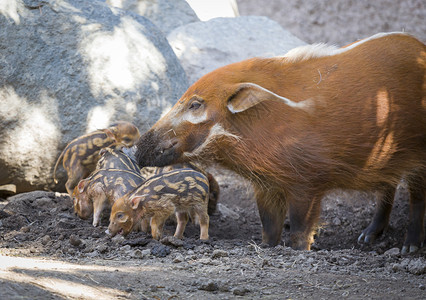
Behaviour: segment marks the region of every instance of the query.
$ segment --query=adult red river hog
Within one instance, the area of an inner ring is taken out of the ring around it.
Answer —
[[[272,246],[280,244],[284,220],[288,210],[290,221],[290,241],[293,249],[310,249],[317,221],[320,214],[321,198],[331,189],[379,190],[383,195],[370,225],[361,233],[359,241],[368,243],[381,234],[388,224],[396,186],[404,176],[409,186],[410,198],[409,223],[403,249],[403,253],[417,251],[424,241],[424,228],[426,177],[426,106],[425,85],[426,47],[422,42],[408,35],[400,33],[381,33],[339,49],[320,44],[296,48],[282,57],[249,59],[222,67],[204,76],[189,88],[171,110],[140,138],[136,155],[140,166],[152,165],[161,166],[184,161],[217,162],[252,181],[262,224],[262,242]]]

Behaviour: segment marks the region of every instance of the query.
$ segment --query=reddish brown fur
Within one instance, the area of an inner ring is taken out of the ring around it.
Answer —
[[[327,191],[335,188],[382,191],[384,195],[372,223],[359,238],[367,242],[382,232],[387,225],[396,185],[404,175],[408,180],[411,196],[410,223],[404,247],[414,251],[423,243],[424,233],[426,150],[426,105],[425,86],[426,46],[412,37],[402,34],[393,34],[367,41],[339,54],[292,61],[286,58],[250,59],[223,67],[206,75],[189,88],[168,115],[159,120],[140,140],[136,154],[140,165],[161,165],[190,160],[215,161],[251,180],[254,184],[259,211],[263,226],[263,242],[273,246],[280,242],[283,224],[287,209],[289,210],[292,248],[309,250],[320,209],[321,199]],[[201,122],[189,122],[184,118],[198,120],[204,113],[207,117]],[[205,142],[213,130],[222,132]],[[284,102],[280,97],[288,98],[292,103]]]

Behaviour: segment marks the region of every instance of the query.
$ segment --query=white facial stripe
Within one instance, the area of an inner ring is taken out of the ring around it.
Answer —
[[[225,136],[236,139],[236,140],[240,140],[242,139],[238,136],[234,134],[228,132],[219,124],[215,124],[210,130],[209,134],[203,143],[192,152],[184,152],[184,156],[191,157],[196,156],[202,153],[205,148],[216,138]]]
[[[189,122],[193,124],[198,124],[206,121],[207,119],[207,113],[206,111],[202,114],[198,116],[194,115],[191,111],[184,112],[181,116],[178,115],[182,112],[181,109],[175,109],[177,110],[172,110],[167,117],[170,120],[172,127],[176,127],[185,121]]]
[[[195,116],[190,112],[189,111],[185,113],[181,119],[183,121],[187,121],[193,124],[198,124],[206,121],[207,119],[207,112],[205,111],[202,115],[198,116]]]
[[[379,33],[372,36],[368,38],[366,38],[354,43],[347,47],[343,48],[339,48],[335,46],[331,45],[321,44],[323,43],[303,46],[295,48],[291,50],[282,57],[286,59],[291,62],[295,62],[307,60],[313,58],[330,56],[340,54],[350,50],[366,42],[376,39],[391,35],[398,34],[407,34],[403,32],[390,32],[388,33]]]

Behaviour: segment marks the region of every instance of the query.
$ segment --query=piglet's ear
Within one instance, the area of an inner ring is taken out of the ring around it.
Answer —
[[[142,196],[137,196],[137,195],[135,196],[130,199],[130,205],[134,210],[138,208],[140,203],[141,202],[143,198]]]
[[[116,135],[116,128],[114,127],[109,127],[111,128],[102,129],[103,132],[107,134],[108,137],[115,141],[117,140]]]
[[[283,103],[293,107],[301,107],[301,105],[286,98],[278,95],[269,90],[262,87],[256,84],[252,83],[242,83],[238,84],[233,95],[228,99],[227,107],[229,111],[233,113],[237,113],[242,112],[264,101],[274,101]]]
[[[79,182],[77,188],[78,186],[78,189],[79,193],[83,193],[86,186],[86,182],[84,179]]]

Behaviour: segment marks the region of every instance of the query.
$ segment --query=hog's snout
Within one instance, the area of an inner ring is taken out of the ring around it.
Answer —
[[[178,160],[179,156],[176,150],[179,143],[177,139],[171,139],[153,131],[150,131],[143,135],[137,144],[137,150],[135,154],[139,167],[154,166],[161,167],[172,164]]]

